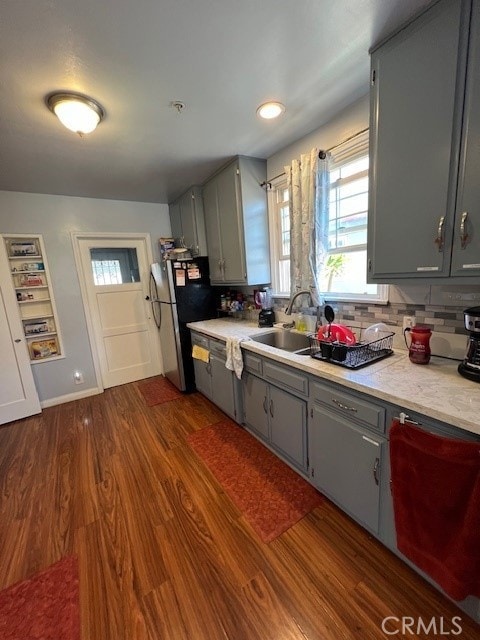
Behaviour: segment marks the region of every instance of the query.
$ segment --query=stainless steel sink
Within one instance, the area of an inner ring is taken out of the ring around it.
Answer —
[[[256,336],[252,336],[252,340],[280,349],[300,355],[309,355],[310,351],[309,347],[310,345],[308,336],[298,333],[282,330],[261,334]]]

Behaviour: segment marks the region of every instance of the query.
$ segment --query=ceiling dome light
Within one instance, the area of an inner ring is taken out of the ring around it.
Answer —
[[[46,103],[49,108],[59,119],[65,127],[81,136],[90,133],[95,130],[100,121],[105,117],[105,111],[101,105],[92,98],[80,94],[69,92],[49,94],[46,99]]]
[[[277,117],[282,114],[285,110],[285,106],[278,102],[268,102],[263,104],[258,107],[257,112],[258,116],[265,119],[272,119]]]

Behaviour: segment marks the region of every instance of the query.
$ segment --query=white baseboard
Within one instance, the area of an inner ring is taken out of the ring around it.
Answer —
[[[49,399],[41,402],[40,404],[42,409],[45,408],[84,398],[102,393],[104,391],[96,387],[85,390]]]

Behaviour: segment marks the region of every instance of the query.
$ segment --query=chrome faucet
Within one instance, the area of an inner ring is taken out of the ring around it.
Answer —
[[[291,298],[285,311],[286,316],[287,315],[291,315],[293,306],[294,303],[297,298],[302,295],[308,295],[310,299],[310,306],[315,306],[313,305],[313,301],[310,290],[302,290],[297,292],[291,297]]]

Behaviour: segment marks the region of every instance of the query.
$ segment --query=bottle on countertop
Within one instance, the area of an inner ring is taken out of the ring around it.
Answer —
[[[298,313],[295,323],[295,328],[296,326],[297,331],[304,332],[305,332],[307,328],[305,318],[303,313]]]

